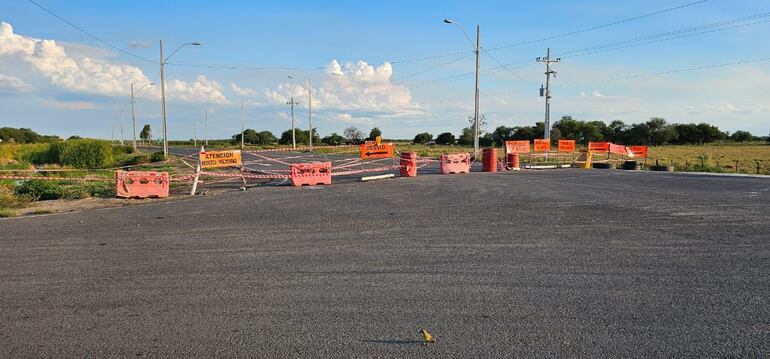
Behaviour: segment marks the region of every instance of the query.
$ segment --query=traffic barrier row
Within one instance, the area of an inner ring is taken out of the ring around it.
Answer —
[[[309,185],[311,186],[324,184],[329,186],[332,182],[331,162],[313,162],[311,163],[307,163],[291,164],[291,179],[292,185],[297,187],[305,185]]]
[[[169,196],[169,186],[170,178],[168,172],[142,171],[115,171],[116,189],[116,196],[123,198],[164,198]]]
[[[469,173],[471,164],[471,156],[468,152],[463,154],[442,154],[440,158],[440,169],[443,174],[450,174]]]

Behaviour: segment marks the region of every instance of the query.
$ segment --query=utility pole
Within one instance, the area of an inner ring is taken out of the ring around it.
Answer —
[[[163,43],[161,38],[160,43],[160,66],[161,88],[162,119],[163,146],[164,159],[168,158],[168,148],[167,125],[166,100],[165,93],[165,81],[164,66],[165,62],[163,54]]]
[[[245,129],[244,110],[244,102],[242,99],[241,104],[241,150],[244,150],[244,133]]]
[[[292,139],[292,143],[293,149],[296,149],[296,144],[295,127],[294,106],[295,104],[299,104],[294,101],[293,95],[290,99],[290,101],[286,103],[286,104],[290,105],[291,111],[291,119]]]
[[[205,107],[204,110],[204,144],[207,149],[208,147],[208,136],[207,127],[207,107]]]
[[[546,57],[544,58],[539,57],[535,60],[546,64],[546,84],[544,89],[541,84],[540,95],[541,97],[545,97],[546,101],[545,108],[544,133],[544,138],[550,141],[550,104],[552,96],[551,93],[551,76],[556,77],[556,71],[552,69],[552,64],[558,63],[562,60],[559,58],[551,59],[550,54],[550,48],[548,48]]]
[[[311,152],[313,148],[312,141],[313,137],[312,116],[312,84],[311,79],[308,79],[308,110],[309,132],[309,148]]]
[[[122,108],[121,107],[120,114],[120,137],[121,135],[120,144],[121,146],[124,145],[124,114],[125,110]]]
[[[115,117],[115,113],[113,113],[111,120],[111,144],[114,144],[115,142],[115,123],[114,119]]]
[[[479,144],[480,128],[479,121],[480,123],[479,112],[479,82],[480,60],[480,26],[477,24],[476,49],[475,48],[476,57],[475,85],[475,92],[474,133],[474,158],[478,158],[479,154]]]
[[[133,146],[135,152],[137,149],[136,130],[135,109],[135,103],[134,90],[133,83],[130,84],[131,96],[131,106],[132,126],[132,130]]]
[[[197,120],[193,120],[194,130],[194,147],[198,148],[197,147]]]

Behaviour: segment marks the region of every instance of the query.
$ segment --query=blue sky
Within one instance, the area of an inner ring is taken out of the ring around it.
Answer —
[[[696,2],[696,0],[511,2],[505,1],[391,1],[384,3],[353,1],[318,2],[162,1],[71,1],[37,0],[41,5],[114,46],[151,61],[144,61],[117,51],[76,30],[25,0],[0,2],[0,96],[0,126],[30,127],[42,133],[109,138],[120,117],[115,110],[127,107],[129,82],[139,87],[157,78],[158,39],[163,38],[167,55],[183,42],[200,41],[203,46],[182,48],[169,62],[173,64],[238,66],[231,69],[167,65],[169,135],[172,139],[192,139],[195,124],[202,139],[204,107],[209,112],[208,137],[226,138],[240,130],[240,102],[245,102],[247,127],[279,133],[290,127],[287,99],[293,95],[300,104],[296,107],[298,127],[307,127],[307,78],[314,82],[314,125],[323,136],[353,125],[367,132],[371,127],[380,127],[387,138],[410,138],[417,132],[453,132],[457,135],[473,111],[473,76],[474,60],[468,40],[456,26],[442,23],[443,18],[456,19],[473,37],[476,23],[481,26],[481,45],[488,50],[481,55],[481,112],[487,116],[489,130],[500,125],[531,125],[543,119],[543,101],[536,88],[544,81],[543,66],[533,61],[550,47],[555,55],[565,54],[555,81],[552,118],[569,115],[586,120],[640,122],[659,115],[672,122],[711,122],[731,132],[742,128],[763,136],[770,132],[770,60],[693,71],[612,81],[607,79],[770,57],[767,40],[770,29],[770,4],[760,0],[733,1],[711,0],[641,19],[520,46],[500,47],[567,33]],[[137,123],[160,128],[160,106],[158,85],[146,88],[137,99]],[[569,57],[572,51],[632,40],[604,51]],[[676,30],[682,39],[654,35]],[[130,117],[124,114],[125,138],[129,138]],[[254,67],[288,67],[292,70],[258,69]],[[510,72],[499,67],[498,62],[509,65]],[[652,43],[639,45],[645,35]]]

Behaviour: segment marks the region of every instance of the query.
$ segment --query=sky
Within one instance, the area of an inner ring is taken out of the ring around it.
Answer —
[[[34,0],[49,13],[27,0],[0,1],[0,127],[27,127],[44,134],[119,139],[122,122],[124,138],[131,139],[130,88],[132,82],[137,92],[135,107],[137,130],[149,123],[156,138],[161,128],[159,42],[162,38],[167,62],[165,73],[169,138],[229,138],[240,131],[242,104],[247,128],[279,134],[292,126],[288,102],[294,97],[296,127],[308,128],[308,81],[312,83],[312,121],[322,136],[354,126],[366,133],[379,126],[385,138],[412,138],[417,132],[460,134],[474,110],[475,29],[480,26],[480,111],[486,118],[488,132],[499,126],[533,125],[544,118],[544,101],[538,90],[545,81],[545,65],[534,60],[551,48],[553,57],[561,57],[553,83],[552,122],[565,115],[582,120],[641,122],[660,116],[672,123],[709,122],[727,131],[747,130],[757,135],[770,134],[770,4],[765,0],[652,0],[628,2],[598,0],[510,1],[294,1],[124,1]],[[199,41],[201,46],[184,46],[174,53],[180,45]],[[443,23],[447,17],[456,24]]]

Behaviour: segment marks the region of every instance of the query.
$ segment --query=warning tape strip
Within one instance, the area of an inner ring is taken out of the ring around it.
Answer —
[[[256,150],[242,151],[251,154],[257,153],[268,152],[277,152],[296,151],[300,151],[316,149],[322,150],[329,149],[357,148],[359,148],[359,145],[341,145],[337,146],[315,146],[311,148],[309,146],[293,148],[280,148],[272,149]]]
[[[257,179],[277,179],[290,178],[290,175],[282,175],[278,174],[270,175],[243,174],[238,173],[236,174],[228,173],[206,172],[201,172],[200,175],[219,177],[229,177]]]
[[[368,169],[360,170],[356,170],[337,172],[332,172],[332,176],[337,176],[346,175],[357,174],[375,172],[379,172],[387,170],[392,170],[400,168],[400,166],[385,166],[387,167],[383,167]]]
[[[111,181],[115,179],[109,178],[79,178],[57,177],[50,177],[28,176],[0,176],[0,179],[21,180],[49,180],[72,181]]]

